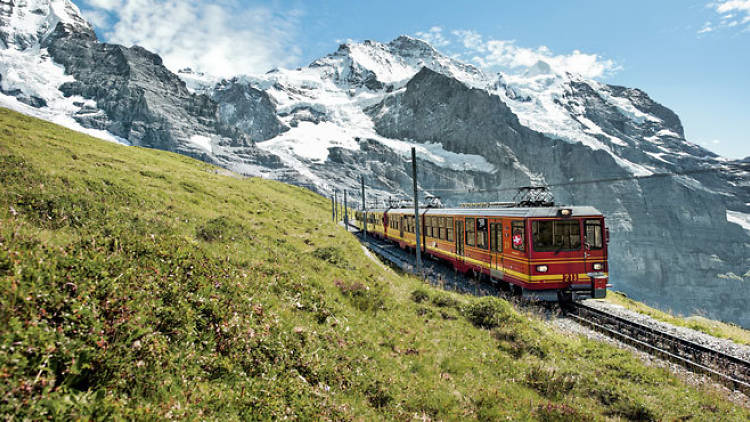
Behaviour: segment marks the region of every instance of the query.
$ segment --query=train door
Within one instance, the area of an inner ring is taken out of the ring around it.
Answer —
[[[399,227],[399,235],[402,240],[404,237],[404,231],[405,221],[405,217],[401,216],[400,218]]]
[[[502,253],[503,249],[503,230],[501,221],[499,221],[490,223],[490,236],[491,266],[491,276],[495,279],[502,279],[503,275],[503,257]]]
[[[458,261],[463,261],[464,249],[464,221],[462,220],[456,219],[456,228],[455,232],[456,252],[458,256]]]

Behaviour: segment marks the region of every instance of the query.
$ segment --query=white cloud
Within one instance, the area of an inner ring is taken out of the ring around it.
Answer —
[[[719,15],[719,20],[717,23],[707,22],[702,29],[697,32],[700,34],[711,31],[704,30],[707,28],[714,30],[721,28],[731,28],[743,26],[742,32],[750,30],[750,0],[725,0],[721,1],[716,1],[708,3],[706,7],[712,10]]]
[[[297,65],[301,52],[295,44],[296,28],[301,14],[298,10],[286,11],[277,10],[270,6],[247,7],[242,5],[236,0],[218,0],[213,2],[168,0],[84,0],[89,10],[86,15],[101,30],[106,41],[128,45],[138,45],[160,54],[164,60],[165,65],[174,71],[185,67],[189,67],[217,76],[227,77],[239,74],[264,72],[273,67],[284,67]],[[108,21],[114,23],[110,26],[100,26]]]
[[[417,32],[416,35],[419,38],[429,43],[435,47],[444,47],[450,45],[451,42],[444,37],[442,33],[442,28],[438,26],[432,26],[428,31],[424,32]]]
[[[702,28],[698,31],[698,34],[702,34],[714,31],[714,29],[711,23],[712,22],[706,22]]]
[[[555,54],[546,46],[531,48],[517,46],[515,40],[484,40],[483,36],[475,31],[467,30],[452,31],[453,35],[459,38],[464,48],[473,56],[472,60],[480,66],[487,69],[504,68],[514,69],[531,67],[540,61],[547,62],[556,72],[567,72],[579,74],[588,78],[597,78],[606,76],[621,69],[613,60],[603,58],[596,54],[587,54],[575,49],[570,54]]]
[[[486,50],[484,47],[483,38],[478,32],[469,30],[456,30],[451,33],[457,37],[461,40],[464,47],[470,50],[481,52],[485,52]]]
[[[81,9],[81,11],[84,16],[90,23],[96,27],[102,28],[107,26],[109,22],[109,14],[101,10],[95,9]]]

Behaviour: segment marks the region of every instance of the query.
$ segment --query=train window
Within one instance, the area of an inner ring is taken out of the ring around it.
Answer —
[[[447,217],[445,223],[446,223],[447,239],[448,241],[453,242],[454,240],[454,234],[453,218],[451,217]]]
[[[433,237],[433,217],[426,217],[425,220],[425,235],[428,237]]]
[[[585,220],[585,231],[586,241],[588,244],[590,249],[602,249],[603,245],[602,229],[601,220]]]
[[[553,252],[578,250],[581,246],[580,220],[539,220],[532,222],[532,237],[534,250],[540,252]]]
[[[502,247],[502,225],[499,223],[490,223],[490,247],[493,252],[502,252],[503,248]]]
[[[487,220],[483,218],[476,219],[476,237],[477,241],[476,243],[478,248],[484,249],[488,248]]]
[[[511,223],[512,233],[512,241],[513,249],[520,251],[525,251],[525,235],[524,231],[525,227],[524,221],[514,221]]]
[[[476,238],[475,231],[475,218],[466,218],[465,225],[465,233],[466,231],[465,240],[465,244],[469,246],[474,246]]]

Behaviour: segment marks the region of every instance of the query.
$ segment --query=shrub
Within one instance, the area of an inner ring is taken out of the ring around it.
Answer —
[[[463,311],[468,320],[477,327],[486,328],[494,328],[509,320],[515,314],[511,307],[506,301],[493,297],[483,297],[464,307]]]
[[[433,304],[439,307],[456,307],[459,305],[459,301],[453,297],[448,294],[444,293],[437,293],[432,299]]]
[[[340,268],[347,269],[351,269],[349,263],[345,253],[340,248],[332,246],[322,247],[315,249],[312,253],[313,256],[319,259],[334,265]]]
[[[411,293],[411,298],[414,302],[419,303],[429,300],[429,295],[427,291],[423,289],[420,288],[415,290]]]
[[[382,286],[375,284],[372,288],[359,281],[351,282],[338,279],[333,282],[339,289],[343,295],[349,299],[353,306],[362,311],[377,311],[385,308],[385,301]]]
[[[365,393],[369,402],[373,407],[377,408],[381,408],[387,406],[393,399],[388,390],[388,386],[384,383],[380,381],[375,381],[366,388]]]
[[[223,240],[232,239],[239,232],[241,228],[226,217],[222,216],[215,218],[208,221],[197,229],[196,236],[201,239],[208,242],[213,242],[219,240]]]
[[[8,255],[6,251],[0,251],[0,276],[3,276],[7,274],[11,274],[13,269],[13,264]]]
[[[554,368],[550,368],[537,365],[532,365],[525,377],[525,383],[527,385],[546,397],[551,398],[557,398],[570,392],[577,384],[577,376],[574,374],[560,371]]]
[[[545,404],[540,404],[537,408],[536,413],[540,421],[548,422],[575,422],[583,419],[582,418],[575,409],[565,404],[560,404],[549,403]]]

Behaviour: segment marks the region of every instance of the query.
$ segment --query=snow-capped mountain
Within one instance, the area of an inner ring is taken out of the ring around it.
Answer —
[[[101,43],[70,0],[0,1],[0,104],[114,141],[180,152],[244,174],[275,178],[326,193],[347,187],[357,202],[360,175],[365,177],[370,200],[404,195],[411,188],[409,150],[416,146],[420,160],[420,182],[425,194],[437,194],[447,203],[510,199],[512,186],[551,183],[557,202],[594,205],[604,212],[612,229],[611,272],[616,288],[643,300],[681,312],[702,311],[750,327],[750,289],[745,288],[750,277],[750,174],[730,170],[742,162],[730,162],[686,140],[679,117],[640,90],[610,85],[561,72],[541,61],[521,75],[491,74],[442,54],[425,42],[405,35],[390,42],[343,43],[338,50],[297,70],[276,69],[266,74],[219,80],[186,68],[175,74],[164,67],[160,57],[144,49]],[[669,172],[687,173],[679,177],[634,178]],[[724,166],[727,172],[696,171]],[[606,183],[575,183],[608,178]]]

